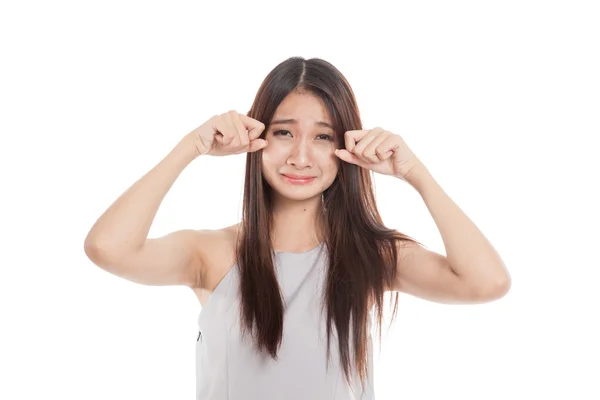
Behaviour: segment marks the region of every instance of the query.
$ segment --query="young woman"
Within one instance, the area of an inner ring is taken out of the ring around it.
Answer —
[[[123,278],[150,285],[186,285],[194,291],[202,305],[197,343],[197,399],[374,399],[372,368],[371,311],[375,307],[380,338],[384,292],[396,292],[394,310],[396,314],[399,291],[443,303],[469,303],[490,301],[504,296],[510,285],[510,278],[498,254],[466,215],[448,197],[400,136],[380,128],[363,130],[353,90],[341,72],[323,59],[293,57],[279,64],[266,76],[247,115],[231,111],[215,116],[183,138],[162,161],[124,193],[95,223],[84,242],[87,255],[95,264]],[[247,152],[242,222],[216,230],[183,229],[160,238],[146,238],[162,199],[185,167],[198,156],[222,156]],[[384,226],[376,206],[370,173],[374,172],[394,176],[412,185],[424,199],[444,239],[447,256],[430,251],[413,238]]]

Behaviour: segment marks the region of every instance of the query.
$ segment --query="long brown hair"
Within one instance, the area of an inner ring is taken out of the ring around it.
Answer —
[[[363,385],[367,372],[367,317],[374,303],[378,317],[379,339],[381,334],[383,294],[395,279],[398,254],[397,245],[400,241],[420,242],[406,235],[384,226],[376,205],[370,171],[351,164],[340,161],[337,178],[323,193],[323,202],[326,209],[323,218],[323,241],[329,251],[329,262],[324,294],[327,311],[327,354],[329,360],[331,324],[335,323],[341,362],[347,381],[350,382],[350,362],[354,362]],[[278,349],[282,341],[284,310],[283,300],[276,277],[272,256],[272,202],[271,189],[262,176],[262,151],[247,153],[242,218],[236,254],[240,277],[242,332],[253,331],[256,348],[260,351],[264,349],[276,360]],[[339,148],[344,148],[343,133],[349,130],[361,130],[362,125],[354,93],[343,74],[329,62],[316,58],[291,57],[277,65],[265,78],[247,115],[264,123],[266,127],[261,136],[265,136],[277,107],[291,91],[302,88],[318,96],[324,103],[332,120]],[[352,351],[349,342],[351,320],[353,336]],[[393,315],[397,312],[398,296],[396,292]]]

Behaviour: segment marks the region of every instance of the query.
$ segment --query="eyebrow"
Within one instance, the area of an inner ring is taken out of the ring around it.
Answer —
[[[297,124],[298,121],[295,119],[278,119],[280,120],[275,120],[271,122],[271,125],[280,124]],[[322,121],[317,121],[315,124],[316,126],[327,127],[333,130],[334,129],[332,125],[326,122]]]

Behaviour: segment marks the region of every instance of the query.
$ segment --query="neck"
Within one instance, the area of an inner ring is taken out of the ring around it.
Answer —
[[[282,249],[299,250],[301,251],[313,248],[323,241],[323,230],[321,229],[323,221],[323,210],[321,200],[321,195],[316,198],[304,201],[297,201],[286,199],[275,202],[272,218],[272,233],[273,247],[278,250]]]

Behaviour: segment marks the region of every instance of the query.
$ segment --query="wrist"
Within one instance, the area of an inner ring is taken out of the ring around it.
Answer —
[[[420,189],[425,183],[426,185],[426,180],[432,177],[429,171],[423,163],[419,159],[415,163],[405,175],[399,178],[404,180],[412,186],[418,191],[420,191]]]
[[[176,146],[173,150],[184,162],[189,163],[199,156],[201,156],[195,145],[195,139],[193,131],[184,136]]]

